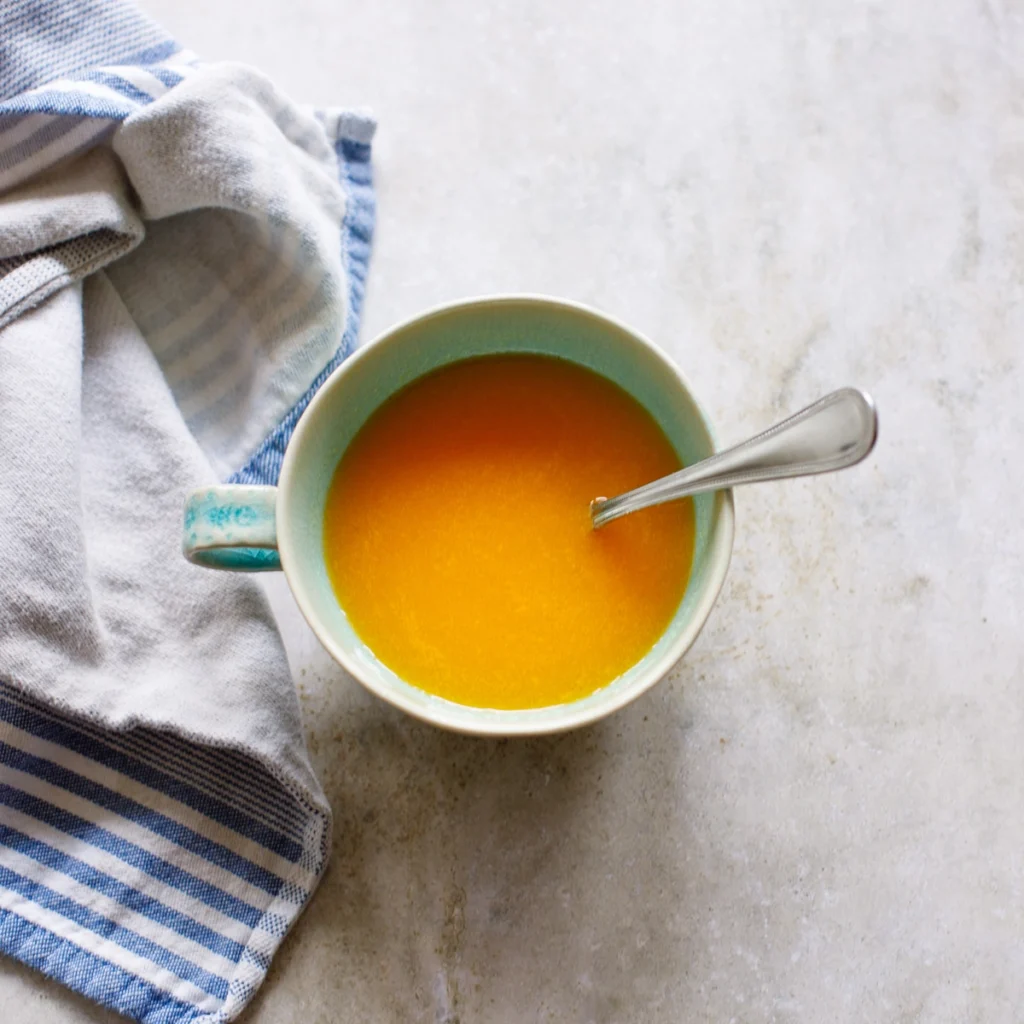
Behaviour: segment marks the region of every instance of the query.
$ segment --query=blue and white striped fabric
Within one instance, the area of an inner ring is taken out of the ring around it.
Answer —
[[[118,735],[62,715],[0,682],[0,948],[104,1004],[151,1024],[230,1020],[248,1002],[262,980],[275,949],[308,898],[325,864],[329,839],[327,816],[304,807],[274,777],[247,758],[198,746],[146,728]]]
[[[86,374],[68,393],[94,388],[104,368],[89,369],[132,335],[183,424],[140,421],[147,403],[126,406],[122,418],[138,443],[183,445],[166,463],[185,476],[204,465],[222,479],[274,484],[293,426],[320,383],[355,345],[373,223],[370,159],[371,120],[342,111],[308,112],[294,106],[259,74],[241,66],[203,64],[122,0],[0,0],[0,407],[8,418],[3,375],[18,353],[20,323],[85,324]],[[81,550],[84,619],[59,637],[63,612],[33,580],[19,577],[17,553],[37,542],[13,535],[37,522],[38,490],[59,486],[60,451],[50,478],[44,445],[29,478],[12,482],[30,513],[4,518],[7,469],[0,455],[0,552],[0,949],[115,1010],[150,1024],[231,1021],[255,993],[283,936],[296,920],[326,867],[332,819],[302,746],[298,707],[279,644],[252,582],[213,584],[202,570],[158,564],[151,581],[115,566],[96,582],[107,548],[89,534],[98,502],[87,495]],[[240,637],[210,641],[202,630],[227,600],[239,607]],[[174,678],[174,665],[201,666],[203,643],[219,661],[207,680]],[[159,609],[138,636],[122,610]],[[233,658],[237,661],[237,698],[218,682]],[[78,409],[41,410],[50,420],[78,416]],[[95,459],[104,457],[107,434],[97,434]],[[126,377],[113,377],[108,393],[116,395]],[[0,449],[13,447],[0,421]],[[108,333],[95,342],[96,322]]]
[[[255,482],[277,476],[282,448],[304,405],[294,408],[296,395],[315,387],[328,363],[345,357],[354,345],[373,220],[368,148],[375,124],[367,117],[343,111],[308,112],[296,107],[259,74],[238,65],[203,65],[124,3],[5,1],[0,20],[0,195],[37,178],[50,167],[109,138],[135,190],[149,245],[136,249],[143,233],[123,224],[99,224],[88,234],[60,240],[60,252],[51,253],[51,280],[39,281],[40,259],[30,286],[0,239],[0,322],[27,305],[4,295],[17,287],[34,302],[54,288],[117,258],[108,273],[156,355],[189,426],[220,476]],[[61,54],[52,64],[62,77],[48,80],[38,69],[51,51],[39,22],[47,21]],[[96,39],[109,42],[112,61],[74,70],[65,50],[97,59],[102,49]],[[209,259],[227,249],[239,256],[224,266]],[[8,91],[25,82],[35,86],[13,97]],[[158,143],[172,136],[175,149]]]

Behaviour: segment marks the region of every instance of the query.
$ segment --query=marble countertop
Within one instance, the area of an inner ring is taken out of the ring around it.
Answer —
[[[146,9],[200,54],[257,64],[300,101],[371,106],[381,122],[374,154],[380,213],[362,338],[439,301],[494,291],[539,291],[583,300],[633,324],[671,352],[728,439],[737,439],[836,386],[855,383],[875,394],[882,430],[872,461],[843,475],[746,489],[737,495],[738,532],[730,576],[709,625],[690,654],[659,687],[609,720],[580,732],[519,743],[452,736],[408,719],[360,690],[316,644],[280,581],[270,585],[304,707],[312,755],[336,812],[334,858],[319,893],[280,953],[245,1022],[677,1024],[681,1022],[1013,1022],[1024,1015],[1024,476],[1016,467],[1024,434],[1024,8],[1010,0],[820,0],[645,0],[639,3],[524,0],[301,0],[147,0]],[[112,1022],[116,1017],[8,960],[0,964],[0,1019],[21,1024]]]

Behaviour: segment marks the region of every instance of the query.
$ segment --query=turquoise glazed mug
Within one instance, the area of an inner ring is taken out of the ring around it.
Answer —
[[[197,565],[239,571],[283,570],[301,611],[325,648],[347,671],[375,694],[422,720],[464,733],[505,736],[555,732],[588,724],[627,704],[656,683],[693,644],[709,615],[727,573],[734,532],[733,498],[729,490],[695,496],[696,536],[692,567],[684,597],[666,631],[643,659],[602,689],[571,703],[524,710],[494,710],[455,704],[409,684],[384,665],[356,634],[332,590],[323,553],[323,520],[328,488],[345,449],[377,407],[417,377],[458,360],[492,354],[533,353],[565,358],[611,379],[641,403],[656,420],[686,465],[710,456],[715,449],[711,426],[681,373],[649,340],[614,320],[582,305],[541,297],[515,296],[468,300],[436,308],[391,329],[346,360],[324,383],[298,422],[285,455],[277,487],[222,485],[198,489],[185,502],[184,555]]]

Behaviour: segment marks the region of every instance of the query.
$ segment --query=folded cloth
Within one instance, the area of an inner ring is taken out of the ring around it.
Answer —
[[[77,0],[1,0],[0,5],[0,949],[126,1015],[154,1024],[231,1021],[249,1001],[324,870],[330,843],[331,815],[304,748],[299,707],[278,634],[259,587],[250,579],[191,567],[180,554],[182,500],[187,491],[215,478],[274,483],[292,427],[317,386],[354,345],[374,213],[369,171],[370,119],[341,111],[311,112],[293,105],[260,74],[239,65],[199,63],[127,4]]]

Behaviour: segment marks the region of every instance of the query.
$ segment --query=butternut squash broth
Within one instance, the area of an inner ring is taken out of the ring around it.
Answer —
[[[648,412],[616,384],[571,362],[538,354],[484,356],[451,364],[413,382],[384,403],[363,426],[342,457],[330,487],[325,509],[324,550],[332,586],[355,631],[378,658],[408,683],[459,704],[500,709],[534,708],[577,700],[606,685],[645,656],[671,621],[686,589],[694,545],[694,512],[689,499],[631,514],[595,532],[590,526],[589,503],[595,496],[616,494],[682,468],[674,449]]]

